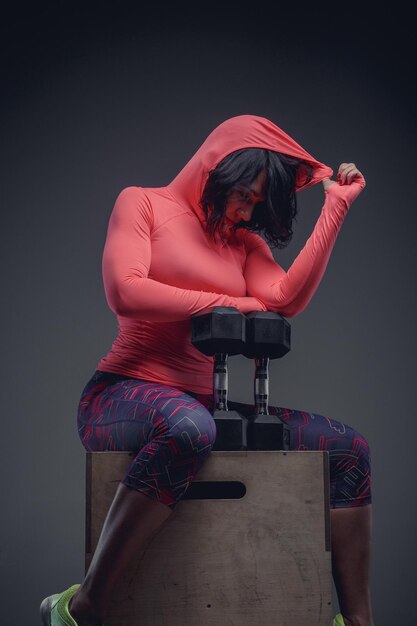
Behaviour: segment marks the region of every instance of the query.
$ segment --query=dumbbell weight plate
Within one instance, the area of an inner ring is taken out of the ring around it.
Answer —
[[[291,347],[291,327],[288,321],[278,313],[267,311],[254,311],[245,315],[246,319],[246,342],[241,353],[248,358],[267,356],[271,359],[280,358],[289,352]]]

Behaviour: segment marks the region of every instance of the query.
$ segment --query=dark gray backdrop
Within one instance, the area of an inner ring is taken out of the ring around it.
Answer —
[[[414,48],[409,16],[397,4],[392,14],[373,14],[362,7],[297,8],[259,0],[253,4],[173,4],[145,8],[135,2],[113,2],[94,9],[87,2],[17,3],[2,18],[2,196],[3,342],[2,477],[4,482],[1,545],[3,621],[10,626],[38,624],[38,601],[82,579],[84,528],[84,453],[77,435],[75,417],[80,392],[116,335],[116,320],[107,306],[102,285],[101,258],[110,211],[119,190],[128,185],[159,186],[169,183],[213,128],[227,117],[247,113],[270,117],[316,157],[336,169],[342,161],[354,161],[366,177],[367,186],[347,216],[320,287],[305,312],[292,319],[293,347],[286,359],[271,363],[271,400],[277,404],[317,412],[348,422],[366,436],[373,452],[374,524],[372,582],[376,626],[411,623],[417,616],[412,585],[415,552],[415,347],[416,261],[415,250],[415,90],[411,76]],[[323,203],[323,188],[319,185],[298,194],[299,216],[292,245],[275,257],[287,269],[310,234]],[[230,396],[251,403],[252,362],[233,356],[230,374]]]

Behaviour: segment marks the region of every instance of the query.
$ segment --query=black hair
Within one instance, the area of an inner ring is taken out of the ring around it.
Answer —
[[[283,248],[287,246],[293,236],[292,223],[297,214],[296,183],[297,172],[301,167],[302,183],[304,185],[311,181],[313,173],[312,165],[305,161],[288,156],[278,152],[260,148],[248,148],[235,151],[228,155],[210,171],[200,201],[200,206],[204,210],[207,220],[207,230],[214,239],[217,230],[221,236],[221,226],[228,196],[232,191],[243,185],[250,185],[262,171],[266,171],[266,199],[256,204],[250,222],[241,221],[233,226],[233,230],[244,228],[263,234],[266,240],[272,247]]]

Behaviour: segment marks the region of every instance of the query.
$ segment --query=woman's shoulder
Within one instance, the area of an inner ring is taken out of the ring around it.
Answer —
[[[138,201],[142,199],[144,200],[148,200],[148,196],[145,188],[138,186],[130,185],[132,186],[127,186],[123,188],[118,192],[116,200],[136,200]]]
[[[149,226],[153,226],[153,208],[144,188],[135,186],[128,186],[121,189],[118,193],[112,211],[112,219],[120,222],[131,221],[135,223],[142,220],[146,221]]]

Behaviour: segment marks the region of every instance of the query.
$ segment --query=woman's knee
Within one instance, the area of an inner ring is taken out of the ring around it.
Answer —
[[[183,457],[187,457],[198,456],[200,458],[208,456],[214,444],[216,437],[216,426],[213,417],[207,409],[202,405],[196,406],[195,401],[192,407],[184,407],[181,412],[167,417],[165,426],[156,437],[156,438],[169,440],[171,446],[174,446],[176,453]]]
[[[331,499],[333,508],[361,506],[372,502],[371,489],[371,456],[369,443],[363,434],[351,427],[346,426],[345,436],[338,442],[334,442],[330,450],[330,469]]]
[[[357,430],[351,427],[352,448],[351,448],[355,455],[361,459],[362,466],[367,469],[368,473],[370,471],[371,455],[371,451],[369,442],[363,434]]]
[[[361,471],[368,471],[370,467],[370,446],[365,436],[360,432],[347,424],[331,420],[332,424],[332,431],[334,428],[334,434],[327,434],[323,437],[326,441],[324,448],[330,452],[330,460],[335,462],[338,468],[341,469],[347,466],[361,466]]]

